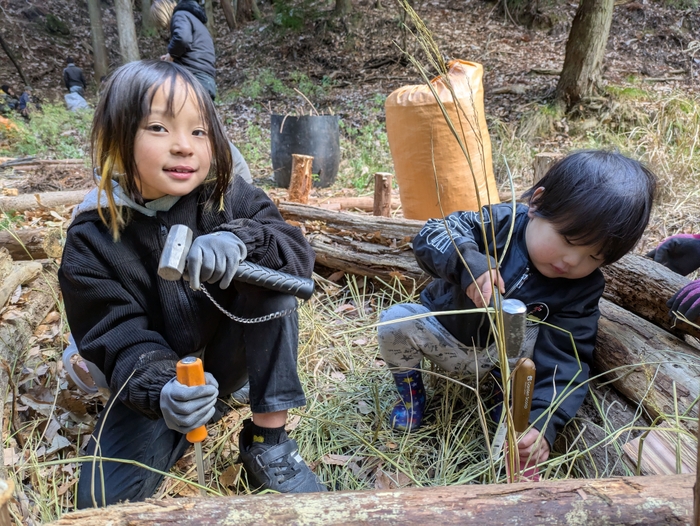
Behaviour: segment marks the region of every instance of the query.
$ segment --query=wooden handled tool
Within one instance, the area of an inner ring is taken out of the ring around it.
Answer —
[[[533,361],[529,358],[521,358],[517,363],[513,372],[512,388],[513,410],[513,420],[515,432],[522,433],[528,428],[532,399],[532,393],[535,377],[535,366]]]
[[[192,386],[205,385],[206,383],[203,366],[201,359],[191,356],[181,359],[176,365],[177,379],[182,385]],[[201,487],[205,485],[202,447],[201,443],[207,436],[207,431],[205,425],[203,425],[187,433],[186,437],[188,441],[194,444],[197,469],[198,482]],[[200,487],[200,494],[206,497],[206,491]]]

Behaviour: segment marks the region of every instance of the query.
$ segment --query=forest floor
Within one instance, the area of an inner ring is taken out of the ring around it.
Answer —
[[[700,87],[700,14],[697,9],[649,1],[617,2],[605,59],[603,91],[565,115],[553,113],[550,104],[576,3],[558,2],[534,17],[512,13],[523,24],[513,24],[502,11],[502,2],[440,0],[416,2],[415,9],[432,32],[443,55],[484,64],[485,111],[493,145],[495,176],[503,189],[507,183],[506,160],[519,193],[530,179],[533,154],[543,151],[563,152],[580,147],[615,147],[648,163],[659,174],[663,188],[649,229],[637,251],[641,253],[669,234],[700,231],[700,157],[696,148],[700,130],[700,108],[696,101]],[[361,0],[343,19],[334,18],[331,4],[309,2],[262,4],[263,18],[229,32],[220,13],[216,15],[219,95],[217,105],[231,139],[240,147],[251,166],[256,183],[275,193],[270,156],[270,114],[309,114],[312,108],[293,88],[304,93],[318,110],[341,116],[342,169],[334,186],[314,191],[320,195],[369,195],[372,172],[393,170],[386,137],[383,103],[387,95],[401,86],[423,82],[417,71],[402,58],[401,15],[393,2],[377,9],[374,1]],[[479,465],[469,466],[443,455],[445,444],[481,442],[483,434],[470,412],[475,399],[460,391],[457,404],[437,414],[436,421],[459,421],[460,439],[429,426],[422,445],[395,437],[382,423],[393,395],[380,361],[376,359],[376,338],[365,329],[376,321],[376,311],[387,302],[413,299],[412,292],[350,279],[338,287],[325,283],[322,297],[302,309],[300,368],[311,406],[290,421],[303,452],[334,489],[362,489],[485,481]],[[5,406],[5,422],[12,421],[12,433],[3,428],[4,464],[13,467],[19,497],[12,510],[17,524],[39,524],[72,509],[78,457],[101,403],[100,394],[84,396],[68,379],[59,362],[68,332],[60,302],[35,333],[26,360],[14,373],[15,401]],[[20,61],[37,95],[45,102],[62,100],[61,74],[64,56],[72,55],[91,78],[89,21],[84,2],[0,0],[0,30]],[[206,446],[212,490],[221,494],[246,493],[235,457],[235,435],[247,411],[236,409],[211,430]],[[89,167],[35,172],[0,170],[0,189],[5,193],[78,189],[92,186]],[[88,118],[75,116],[63,129],[41,128],[42,137],[62,137],[37,146],[43,157],[87,157]],[[2,220],[3,227],[44,226],[55,229],[68,224],[70,209],[56,211],[41,210]],[[105,30],[112,65],[120,63],[112,2],[102,2]],[[561,456],[548,467],[547,476],[593,476],[574,458]],[[177,478],[168,478],[157,496],[196,495],[196,489]],[[160,57],[167,43],[159,36],[141,37],[139,43],[143,58]],[[6,56],[0,53],[0,82],[20,87],[22,82]],[[61,18],[71,34],[48,33],[45,26],[49,13]],[[178,477],[195,480],[191,454],[176,466]],[[590,403],[575,425],[602,425]],[[454,386],[429,387],[436,405]],[[6,318],[23,305],[17,294],[0,314]],[[409,35],[404,48],[422,62],[425,57]],[[618,456],[614,457],[606,474],[626,473]],[[599,411],[623,404],[610,392]],[[334,427],[349,410],[361,420]],[[0,151],[13,156],[13,144],[0,138]],[[356,449],[373,435],[377,449]],[[67,151],[60,141],[75,136],[75,144]],[[95,102],[97,85],[90,85],[87,100]]]

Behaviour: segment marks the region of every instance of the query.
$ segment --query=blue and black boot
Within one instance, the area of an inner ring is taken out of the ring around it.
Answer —
[[[417,429],[421,424],[424,412],[426,401],[426,395],[421,372],[412,370],[404,373],[393,373],[393,377],[399,393],[400,400],[393,409],[391,415],[391,419],[392,427],[399,430],[409,431]]]

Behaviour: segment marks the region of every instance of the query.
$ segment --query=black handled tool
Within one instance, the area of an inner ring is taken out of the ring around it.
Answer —
[[[307,301],[314,293],[314,281],[309,278],[300,277],[264,267],[243,260],[239,266],[234,276],[235,280],[283,293],[290,294]],[[181,278],[185,270],[186,258],[191,246],[193,237],[191,229],[185,225],[173,225],[168,234],[159,264],[158,275],[166,280],[175,281]]]

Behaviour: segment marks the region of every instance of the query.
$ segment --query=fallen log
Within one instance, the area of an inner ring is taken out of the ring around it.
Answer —
[[[349,237],[321,233],[308,235],[309,241],[316,254],[316,262],[328,268],[389,281],[395,278],[402,280],[415,280],[418,286],[428,280],[428,276],[419,267],[409,246],[402,248],[393,248],[374,243],[359,241]]]
[[[294,525],[322,524],[343,526],[379,522],[386,525],[421,524],[519,525],[580,523],[589,526],[619,524],[686,524],[693,516],[693,475],[678,475],[594,480],[578,479],[495,485],[472,485],[369,491],[239,496],[212,498],[185,498],[122,504],[96,509],[83,510],[67,514],[51,524],[55,526],[94,526],[106,524],[136,524],[143,526],[162,524],[179,524]]]
[[[10,231],[6,230],[0,231],[0,247],[5,247],[15,261],[38,259],[45,259],[49,257],[60,257],[60,239],[61,234],[58,229],[40,228],[35,228],[31,229],[23,229]],[[54,246],[57,242],[59,246]],[[50,256],[47,252],[51,252]]]
[[[12,369],[19,356],[27,349],[29,341],[38,325],[56,305],[58,284],[55,274],[44,272],[31,283],[30,290],[21,306],[11,307],[5,310],[0,318],[0,364],[4,364],[8,367],[0,367],[0,394],[3,400],[7,400],[8,377],[7,372]],[[6,429],[2,422],[3,412],[0,412],[0,429]]]
[[[696,337],[700,337],[700,330],[679,320],[675,322],[671,317],[666,303],[677,291],[690,282],[688,278],[674,272],[649,258],[635,254],[628,254],[615,263],[602,268],[606,281],[606,285],[603,297],[648,321],[676,335],[686,333]]]
[[[21,261],[13,265],[13,270],[0,283],[0,308],[3,307],[18,286],[25,284],[33,279],[42,271],[43,267],[41,263],[32,261],[31,262]]]
[[[285,219],[302,223],[311,222],[323,222],[328,226],[338,230],[356,234],[375,234],[374,242],[386,242],[399,239],[409,241],[415,236],[425,223],[424,221],[382,217],[333,211],[314,206],[287,202],[279,202],[278,208]]]
[[[618,392],[634,402],[642,404],[651,420],[661,417],[675,422],[676,414],[697,417],[698,410],[695,406],[700,396],[700,351],[680,339],[603,298],[600,303],[601,317],[599,323],[593,365],[593,369],[606,375]],[[693,433],[697,432],[698,422],[681,419],[681,424]]]
[[[80,203],[89,190],[84,189],[82,190],[64,191],[29,194],[21,194],[17,196],[4,196],[0,197],[0,211],[7,212],[11,211],[20,212],[37,208],[56,208],[62,206],[68,207]]]

